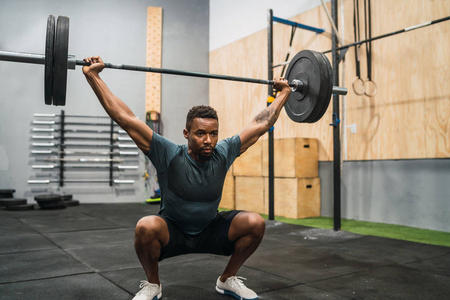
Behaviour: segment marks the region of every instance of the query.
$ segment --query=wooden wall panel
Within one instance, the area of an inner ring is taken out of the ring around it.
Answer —
[[[219,133],[219,138],[225,138],[238,133],[251,121],[254,116],[262,110],[266,106],[267,92],[267,87],[263,85],[211,79],[210,82],[210,104],[218,111],[220,128]],[[220,51],[215,51],[210,53],[210,73],[257,78],[267,78],[267,63],[261,63],[261,54],[267,52],[267,47],[265,42],[267,39],[265,32],[260,32],[253,35],[248,39],[242,39],[238,41],[220,48]]]
[[[162,7],[147,7],[147,43],[146,66],[157,68],[161,68],[162,38]],[[157,73],[146,73],[146,112],[155,111],[159,113],[161,112],[161,74]]]
[[[347,124],[357,124],[357,134],[348,134],[348,160],[435,158],[450,156],[449,138],[450,134],[449,120],[450,94],[449,85],[450,79],[448,70],[450,45],[450,21],[378,40],[372,43],[373,67],[373,77],[378,86],[378,94],[373,98],[358,96],[351,92],[347,98]],[[372,1],[372,35],[376,36],[449,15],[450,6],[448,1],[419,1],[406,3],[405,1]],[[347,57],[347,70],[346,79],[350,84],[354,77],[354,50]],[[363,79],[367,77],[365,46],[361,46]],[[353,29],[352,19],[346,18],[346,28]],[[345,1],[346,12],[351,12],[352,4]],[[407,14],[397,14],[410,4]],[[448,84],[441,84],[444,80]]]
[[[348,128],[344,129],[348,135],[348,160],[435,158],[450,157],[450,21],[437,24],[372,42],[372,76],[379,88],[376,97],[357,96],[352,90],[351,83],[355,77],[354,48],[350,49],[346,56],[344,79],[349,92],[346,98],[347,108],[347,125],[356,124],[357,132],[352,134]],[[221,137],[226,137],[239,132],[265,106],[267,87],[262,85],[210,80],[210,104],[218,110],[221,127]],[[267,69],[267,34],[266,29],[210,52],[210,72],[266,79]],[[450,1],[444,0],[399,1],[381,0],[372,2],[372,36],[377,36],[450,15]],[[331,104],[325,115],[319,122],[312,124],[301,124],[292,122],[283,111],[275,127],[275,138],[303,137],[319,139],[319,160],[332,160],[332,149]],[[325,29],[325,33],[319,34],[297,29],[293,44],[291,57],[303,49],[325,51],[331,48],[331,27],[321,6],[291,18],[294,21]],[[283,61],[289,44],[290,26],[274,23],[274,64]],[[339,30],[345,34],[346,43],[353,41],[353,1],[343,0],[345,19]],[[361,69],[362,79],[367,77],[365,46],[361,46]],[[363,6],[361,1],[361,34],[363,38]],[[273,74],[278,77],[281,67]]]

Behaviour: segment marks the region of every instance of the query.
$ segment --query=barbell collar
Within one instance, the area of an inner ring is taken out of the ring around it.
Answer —
[[[67,67],[68,69],[75,70],[76,68],[76,60],[75,55],[68,55],[68,62]]]
[[[348,89],[343,87],[335,86],[333,86],[332,90],[332,94],[341,95],[347,95],[348,91]]]

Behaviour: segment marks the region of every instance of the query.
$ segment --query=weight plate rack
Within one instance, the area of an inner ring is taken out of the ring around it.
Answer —
[[[38,185],[44,185],[56,183],[61,187],[68,183],[89,184],[103,184],[107,183],[111,186],[122,184],[134,184],[139,175],[139,159],[140,151],[129,136],[111,118],[104,116],[68,115],[63,109],[60,114],[46,114],[36,113],[32,122],[31,137],[31,167],[34,174],[28,181],[29,184]]]

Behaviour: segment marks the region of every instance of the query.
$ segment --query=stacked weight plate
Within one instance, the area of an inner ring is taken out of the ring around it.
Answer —
[[[67,207],[68,206],[77,206],[79,205],[79,201],[73,199],[73,195],[69,194],[64,194],[66,195],[61,195],[61,199],[63,200]]]
[[[34,197],[34,198],[39,205],[41,209],[47,210],[58,209],[64,209],[69,206],[75,206],[79,205],[79,201],[77,200],[73,200],[73,196],[69,194],[64,195],[54,194],[44,194],[42,195],[38,195]]]
[[[27,204],[27,199],[25,198],[14,198],[14,194],[15,190],[11,189],[1,189],[0,192],[0,209],[2,209],[14,211],[22,211],[35,209],[33,204]]]

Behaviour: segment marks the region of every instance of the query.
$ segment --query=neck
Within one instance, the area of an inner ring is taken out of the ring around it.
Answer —
[[[205,162],[209,161],[210,157],[206,157],[195,153],[190,149],[188,149],[188,155],[197,162]]]

